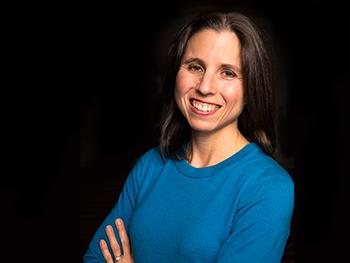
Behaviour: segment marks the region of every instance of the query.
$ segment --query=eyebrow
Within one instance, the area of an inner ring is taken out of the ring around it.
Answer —
[[[183,63],[187,65],[194,62],[198,63],[202,65],[205,65],[205,63],[202,59],[198,58],[189,58],[185,60],[184,61]],[[221,64],[220,67],[223,68],[231,68],[236,72],[241,74],[241,70],[239,66],[234,65],[230,64]]]

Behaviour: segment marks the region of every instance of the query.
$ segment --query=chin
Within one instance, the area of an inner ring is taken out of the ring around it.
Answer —
[[[212,132],[218,129],[217,128],[217,127],[213,125],[207,125],[209,124],[203,125],[204,124],[198,125],[198,124],[196,125],[192,123],[191,126],[191,128],[193,131],[207,133]]]

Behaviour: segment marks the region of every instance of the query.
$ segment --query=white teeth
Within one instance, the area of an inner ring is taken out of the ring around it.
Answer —
[[[210,104],[204,103],[194,100],[192,100],[192,105],[197,109],[204,112],[210,112],[215,110],[218,106]]]

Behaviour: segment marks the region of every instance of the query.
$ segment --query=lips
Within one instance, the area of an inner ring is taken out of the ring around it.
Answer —
[[[221,108],[221,105],[214,103],[209,102],[196,99],[190,99],[191,109],[195,112],[199,114],[209,115],[214,113]]]

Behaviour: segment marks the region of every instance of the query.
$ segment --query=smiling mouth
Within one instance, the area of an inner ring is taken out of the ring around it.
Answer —
[[[203,113],[207,113],[206,114],[215,112],[222,107],[220,106],[222,105],[214,104],[210,103],[201,101],[194,99],[190,99],[190,103],[196,111]]]

